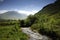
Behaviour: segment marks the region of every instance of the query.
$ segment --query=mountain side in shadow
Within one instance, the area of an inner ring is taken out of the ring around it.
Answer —
[[[60,0],[57,0],[56,2],[48,5],[42,8],[44,9],[41,10],[37,13],[34,15],[38,15],[41,14],[39,15],[44,14],[51,14],[51,15],[56,13],[60,11]]]

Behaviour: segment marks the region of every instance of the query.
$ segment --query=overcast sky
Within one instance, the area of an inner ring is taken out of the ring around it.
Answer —
[[[29,15],[30,14],[34,14],[40,10],[45,6],[48,4],[55,2],[57,0],[0,0],[0,14],[8,11],[16,11],[20,13],[23,13]]]

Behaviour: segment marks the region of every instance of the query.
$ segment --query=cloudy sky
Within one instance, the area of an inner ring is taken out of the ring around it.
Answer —
[[[0,14],[8,11],[17,11],[17,12],[29,15],[30,14],[34,14],[40,10],[45,6],[48,4],[55,2],[57,0],[0,0]]]

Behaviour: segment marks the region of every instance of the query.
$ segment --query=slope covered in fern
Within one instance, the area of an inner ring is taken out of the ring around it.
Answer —
[[[55,2],[44,7],[44,8],[34,15],[37,19],[33,25],[31,27],[32,30],[36,30],[40,33],[46,35],[50,37],[54,40],[60,40],[60,0],[56,0],[56,2]]]

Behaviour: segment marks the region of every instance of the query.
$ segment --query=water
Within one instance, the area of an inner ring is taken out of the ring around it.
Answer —
[[[29,40],[52,40],[46,36],[40,34],[36,32],[34,32],[29,28],[21,28],[22,30],[22,32],[27,33],[25,34],[29,35]]]

